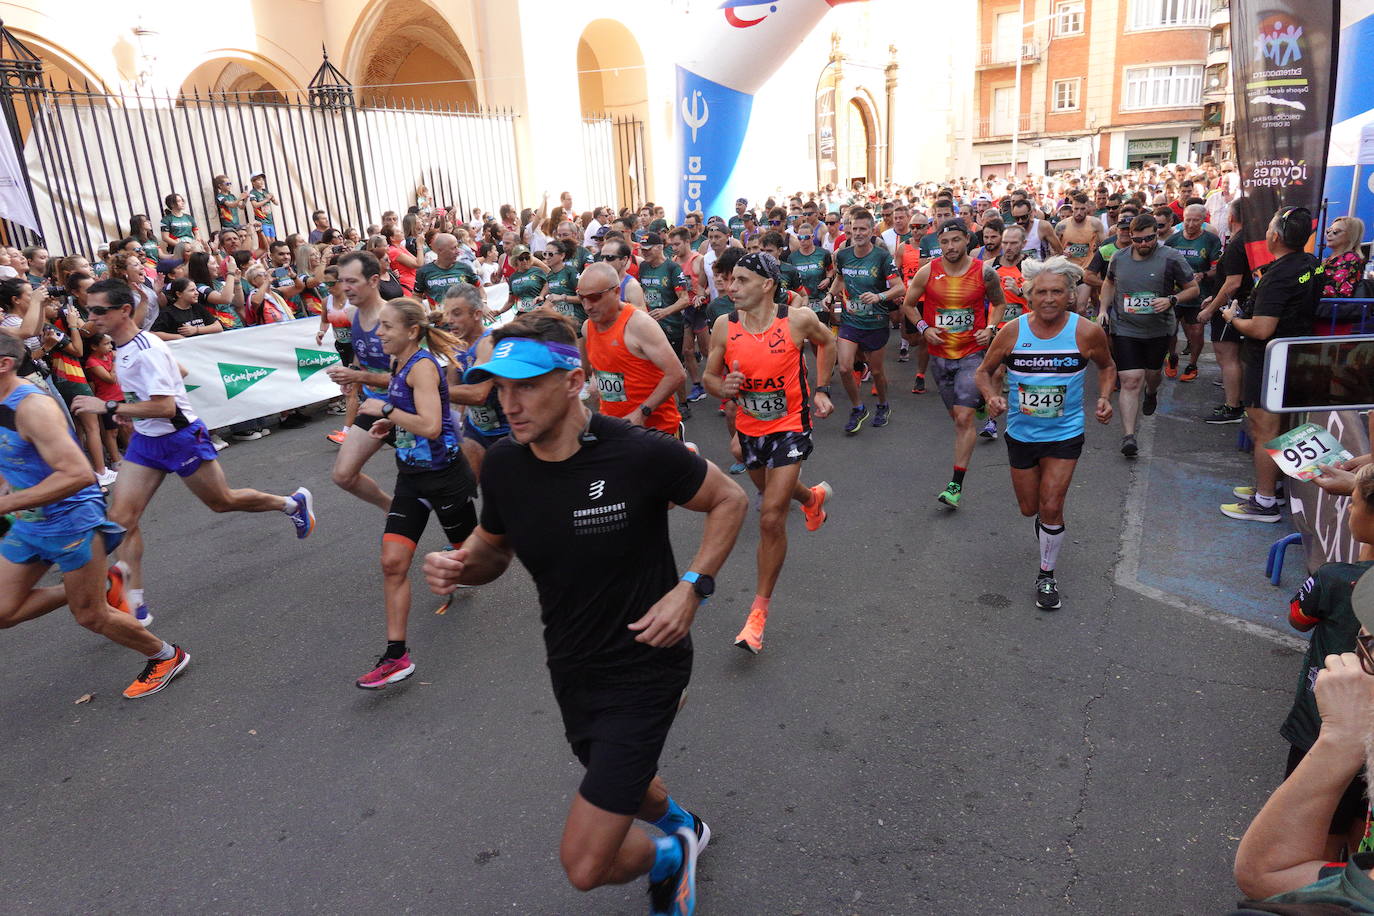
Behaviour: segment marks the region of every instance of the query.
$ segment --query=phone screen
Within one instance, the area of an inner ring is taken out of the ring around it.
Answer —
[[[1308,338],[1275,341],[1266,349],[1264,407],[1277,413],[1307,410],[1356,409],[1374,408],[1374,334],[1356,336]]]

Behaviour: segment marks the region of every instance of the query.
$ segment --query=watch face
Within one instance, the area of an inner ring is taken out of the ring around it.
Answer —
[[[692,585],[698,594],[704,598],[709,597],[714,593],[715,587],[715,583],[713,577],[706,575],[699,575],[697,581]]]

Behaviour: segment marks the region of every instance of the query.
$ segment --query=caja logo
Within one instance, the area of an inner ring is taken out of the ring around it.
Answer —
[[[762,3],[757,0],[726,0],[719,8],[723,11],[728,24],[735,28],[743,29],[752,27],[761,23],[771,14],[777,11],[778,7],[777,3]],[[745,14],[741,16],[740,10],[746,10]],[[749,18],[752,12],[754,18]]]

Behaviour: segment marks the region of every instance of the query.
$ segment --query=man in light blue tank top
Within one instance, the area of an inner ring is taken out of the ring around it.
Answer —
[[[134,699],[158,691],[189,664],[189,653],[154,636],[135,619],[122,595],[122,579],[116,579],[107,594],[106,555],[118,545],[124,530],[107,520],[104,500],[91,469],[60,408],[51,397],[17,378],[16,371],[25,354],[23,342],[8,335],[0,335],[0,474],[8,488],[0,498],[0,511],[11,523],[0,545],[0,627],[7,628],[68,605],[78,623],[90,630],[138,652],[147,658],[142,672],[123,693]],[[62,585],[34,587],[43,574],[55,563],[61,569]]]
[[[1097,366],[1099,395],[1094,413],[1099,423],[1108,424],[1113,416],[1111,398],[1117,374],[1105,332],[1095,322],[1085,321],[1071,311],[1074,289],[1082,278],[1082,270],[1064,257],[1057,257],[1023,265],[1031,311],[1004,325],[988,349],[976,377],[990,415],[994,418],[1010,408],[1006,436],[1013,487],[1023,516],[1035,517],[1040,563],[1036,584],[1037,607],[1050,611],[1062,606],[1054,570],[1065,535],[1064,502],[1084,441],[1084,379],[1089,361]],[[1005,365],[1008,394],[1002,395],[1000,375]]]

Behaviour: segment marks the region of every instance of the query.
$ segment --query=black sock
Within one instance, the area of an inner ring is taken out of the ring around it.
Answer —
[[[1037,580],[1045,578],[1054,578],[1054,570],[1044,570],[1042,569],[1038,571]]]
[[[399,659],[405,655],[407,650],[406,642],[403,640],[398,641],[388,640],[384,658],[391,659]]]
[[[955,466],[953,469],[952,482],[961,486],[962,486],[967,469],[962,467]]]

